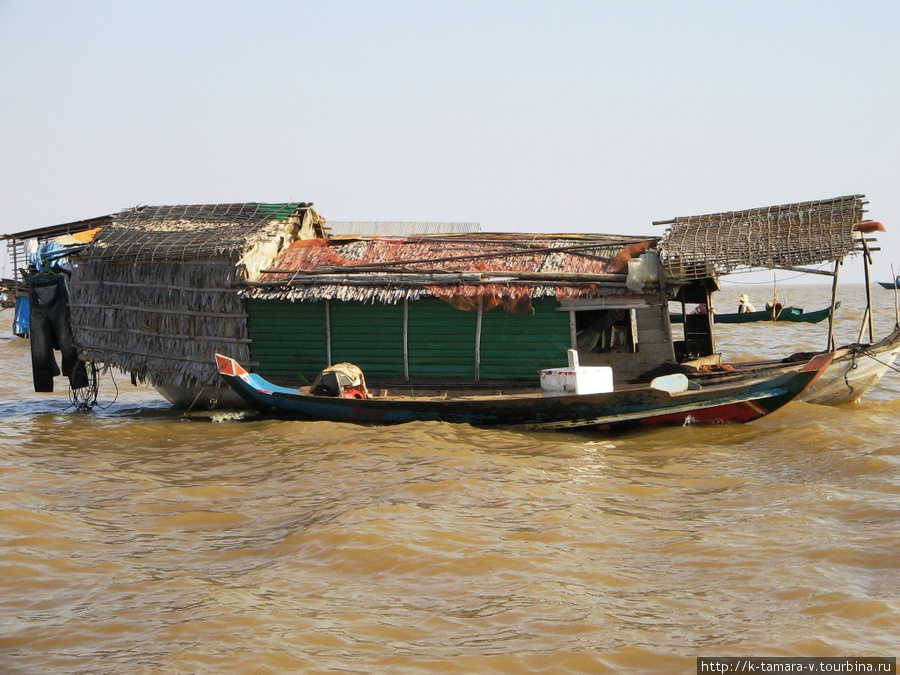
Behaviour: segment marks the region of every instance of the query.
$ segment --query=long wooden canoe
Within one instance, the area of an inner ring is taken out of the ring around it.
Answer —
[[[246,370],[232,358],[216,353],[219,374],[251,407],[270,415],[300,419],[382,425],[421,421],[465,423],[483,427],[507,427],[533,429],[615,429],[656,425],[681,425],[693,423],[742,423],[757,419],[783,406],[800,394],[831,363],[831,354],[819,355],[800,368],[794,367],[703,386],[690,382],[684,375],[666,376],[645,385],[630,385],[607,393],[547,396],[538,391],[524,394],[468,395],[446,391],[434,396],[410,395],[388,395],[363,398],[311,395],[307,389],[294,389],[278,386]]]

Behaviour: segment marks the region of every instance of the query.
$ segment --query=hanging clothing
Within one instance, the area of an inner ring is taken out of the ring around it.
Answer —
[[[58,348],[62,357],[62,374],[69,377],[73,389],[81,388],[88,385],[85,363],[77,359],[77,350],[71,328],[66,283],[62,274],[42,273],[27,278],[30,303],[30,341],[34,387],[36,392],[50,392],[54,391],[53,378],[61,372],[53,350]]]
[[[29,297],[24,295],[16,298],[16,302],[13,329],[13,334],[19,337],[26,338],[29,336],[30,317],[30,301]]]

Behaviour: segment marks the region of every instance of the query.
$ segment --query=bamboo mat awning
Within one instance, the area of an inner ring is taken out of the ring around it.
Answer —
[[[759,269],[793,269],[805,265],[814,265],[842,259],[855,250],[853,231],[862,219],[866,202],[863,194],[830,199],[679,218],[667,221],[656,221],[653,225],[670,225],[659,244],[661,265],[670,279],[684,281],[708,277],[714,271],[722,274]]]
[[[312,204],[296,202],[278,204],[246,203],[202,205],[152,206],[137,207],[113,215],[111,221],[96,238],[87,255],[89,261],[162,261],[173,262],[237,256],[258,240],[271,234],[271,226],[291,218],[300,218]]]

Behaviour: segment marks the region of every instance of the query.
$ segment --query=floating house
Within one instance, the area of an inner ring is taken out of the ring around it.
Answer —
[[[641,381],[676,369],[714,369],[721,365],[710,315],[687,316],[680,335],[673,335],[668,303],[709,303],[720,274],[748,269],[797,268],[835,260],[834,279],[844,256],[869,249],[859,230],[865,202],[858,196],[664,221],[667,229],[658,236],[578,234],[491,234],[478,232],[477,224],[346,223],[342,232],[306,203],[143,206],[104,217],[5,236],[24,278],[34,271],[28,243],[61,245],[71,267],[67,281],[73,334],[81,359],[128,372],[133,382],[149,382],[177,407],[202,408],[234,404],[233,394],[219,383],[214,354],[227,354],[273,382],[311,382],[324,368],[347,361],[361,368],[371,387],[465,385],[477,390],[536,385],[539,370],[565,367],[572,349],[582,366],[611,366],[616,383]]]

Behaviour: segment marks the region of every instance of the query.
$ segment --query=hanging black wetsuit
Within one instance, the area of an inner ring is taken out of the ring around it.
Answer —
[[[53,377],[60,373],[54,354],[54,348],[60,349],[62,357],[62,374],[68,376],[73,389],[85,387],[88,383],[85,364],[77,359],[77,352],[71,328],[66,283],[62,274],[47,272],[27,277],[30,301],[30,340],[34,386],[35,392],[53,392]]]

